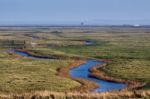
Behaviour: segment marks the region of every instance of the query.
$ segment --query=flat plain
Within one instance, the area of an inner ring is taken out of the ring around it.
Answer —
[[[0,91],[9,93],[10,92],[18,93],[22,92],[39,91],[47,90],[52,91],[59,91],[63,92],[71,89],[80,86],[81,84],[69,78],[61,77],[57,75],[58,69],[75,63],[78,59],[84,60],[88,58],[97,59],[110,59],[113,61],[107,64],[104,68],[100,69],[108,75],[117,78],[145,83],[147,84],[141,89],[145,90],[149,90],[150,86],[150,72],[149,74],[150,68],[150,27],[116,27],[54,27],[0,27],[0,43],[13,40],[18,41],[22,41],[22,40],[26,42],[24,46],[23,50],[29,51],[31,54],[41,56],[52,57],[59,58],[55,60],[47,60],[31,59],[19,56],[13,53],[8,52],[8,49],[15,47],[9,43],[7,47],[2,44],[0,44],[0,87]],[[87,40],[93,43],[92,44],[86,45]]]

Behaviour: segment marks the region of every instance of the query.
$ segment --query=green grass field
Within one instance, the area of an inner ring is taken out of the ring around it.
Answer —
[[[92,28],[64,28],[60,29],[54,28],[39,29],[41,28],[33,29],[9,29],[6,31],[0,31],[0,39],[5,40],[3,39],[15,40],[13,39],[22,40],[28,40],[37,44],[33,47],[26,48],[25,50],[37,51],[39,53],[33,53],[35,54],[45,56],[56,56],[61,58],[58,60],[36,60],[24,58],[17,58],[20,56],[14,55],[10,55],[6,52],[6,48],[1,48],[0,59],[0,92],[22,92],[40,90],[61,91],[65,91],[80,85],[80,84],[68,78],[63,78],[56,75],[57,69],[64,66],[68,66],[69,64],[74,62],[74,57],[87,58],[92,57],[90,58],[105,59],[110,59],[114,60],[103,69],[107,74],[117,78],[120,78],[130,80],[134,80],[147,83],[147,89],[150,82],[150,72],[149,74],[150,68],[150,30],[149,28],[119,27],[94,27]],[[86,40],[90,40],[93,44],[88,46],[84,44]],[[33,41],[33,37],[35,38]],[[50,45],[50,47],[47,46]]]

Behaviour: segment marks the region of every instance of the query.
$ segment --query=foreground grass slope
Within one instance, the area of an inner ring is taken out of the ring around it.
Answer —
[[[67,78],[63,78],[56,75],[57,73],[57,69],[61,67],[67,66],[72,63],[74,63],[74,60],[36,60],[24,58],[20,57],[16,55],[8,55],[4,50],[3,53],[0,54],[1,59],[0,60],[0,91],[3,92],[23,92],[41,90],[60,91],[65,91],[80,85],[80,84]]]

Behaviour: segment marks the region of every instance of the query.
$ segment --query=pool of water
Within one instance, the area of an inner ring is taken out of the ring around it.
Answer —
[[[96,83],[99,87],[93,90],[92,92],[101,92],[113,90],[119,90],[125,87],[127,85],[120,83],[110,82],[94,78],[88,76],[89,74],[89,73],[88,69],[92,67],[93,66],[97,65],[98,64],[102,64],[102,62],[91,60],[87,60],[86,63],[79,66],[70,70],[69,73],[71,77],[76,78],[81,78],[83,79],[92,81]]]

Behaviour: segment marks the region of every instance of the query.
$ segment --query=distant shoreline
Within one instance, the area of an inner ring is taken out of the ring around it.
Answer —
[[[86,27],[84,28],[88,27],[86,28],[91,27],[125,27],[138,28],[142,27],[147,28],[145,27],[150,28],[150,25],[141,25],[137,26],[133,25],[0,25],[0,27],[25,27],[23,28],[28,27],[26,28],[31,27],[32,28],[45,27],[43,28],[48,27],[46,28],[53,27],[57,27],[55,28],[59,27],[57,28],[61,27],[59,28],[64,27],[76,27],[74,28],[82,27]]]

